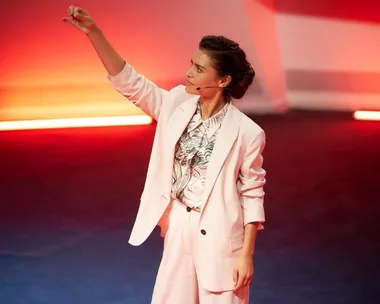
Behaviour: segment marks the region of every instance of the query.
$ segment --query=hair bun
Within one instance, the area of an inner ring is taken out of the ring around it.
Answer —
[[[235,99],[240,99],[244,96],[246,91],[248,87],[244,87],[239,84],[237,84],[232,88],[231,88],[230,92],[229,92],[231,96]]]
[[[250,63],[248,62],[247,61],[245,68],[244,76],[245,75],[247,75],[252,74],[252,78],[256,77],[255,76],[255,72]]]

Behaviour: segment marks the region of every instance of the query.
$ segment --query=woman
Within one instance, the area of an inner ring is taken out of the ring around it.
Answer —
[[[222,36],[204,36],[191,60],[185,86],[181,85],[167,91],[160,88],[137,72],[114,50],[92,18],[84,9],[71,6],[63,20],[73,25],[87,35],[108,72],[107,76],[114,88],[158,122],[145,185],[139,209],[129,241],[133,245],[139,245],[145,241],[156,225],[160,225],[164,243],[164,250],[153,293],[152,303],[178,304],[183,303],[217,303],[240,304],[249,302],[249,287],[253,274],[253,258],[257,230],[263,229],[264,215],[263,200],[266,171],[262,169],[265,134],[261,128],[231,104],[232,98],[240,99],[253,81],[254,72],[238,44]]]

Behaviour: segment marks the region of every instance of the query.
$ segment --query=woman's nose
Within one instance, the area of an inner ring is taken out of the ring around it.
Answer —
[[[186,72],[186,76],[189,78],[193,77],[192,76],[191,71],[191,69],[188,69]]]

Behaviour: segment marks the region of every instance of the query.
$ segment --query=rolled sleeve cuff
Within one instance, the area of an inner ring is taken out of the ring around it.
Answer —
[[[113,76],[108,73],[106,76],[106,78],[110,81],[113,86],[118,87],[124,83],[125,83],[128,78],[130,78],[130,76],[133,70],[132,66],[130,66],[126,61],[123,68],[117,75],[115,75]]]
[[[258,228],[258,230],[263,230],[264,228],[263,224],[265,221],[265,213],[262,199],[254,198],[255,199],[245,198],[241,198],[241,206],[243,214],[243,219],[244,225],[245,227],[248,223],[257,222],[259,223]]]

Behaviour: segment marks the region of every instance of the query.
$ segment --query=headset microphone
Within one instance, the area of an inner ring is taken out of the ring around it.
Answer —
[[[197,91],[202,90],[200,89],[213,88],[221,88],[217,86],[209,86],[207,87],[202,87],[204,88],[198,87],[196,89]]]

